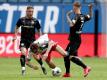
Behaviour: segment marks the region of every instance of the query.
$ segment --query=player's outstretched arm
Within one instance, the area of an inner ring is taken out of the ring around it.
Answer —
[[[70,27],[73,27],[76,21],[77,20],[71,20],[70,18],[70,14],[74,11],[70,10],[72,11],[68,11],[66,15],[67,19],[67,21]]]
[[[88,5],[89,9],[89,13],[90,17],[94,16],[92,14],[93,4],[92,3]]]

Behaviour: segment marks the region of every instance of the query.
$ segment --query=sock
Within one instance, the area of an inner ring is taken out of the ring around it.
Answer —
[[[69,56],[65,56],[67,57],[64,57],[64,62],[66,70],[66,73],[70,73],[70,63]]]
[[[41,65],[42,68],[43,64],[41,57],[39,60],[36,61]]]
[[[25,67],[22,67],[22,70],[25,70]]]
[[[20,57],[20,61],[22,69],[23,70],[25,70],[25,55],[21,55]]]
[[[72,56],[71,61],[85,69],[87,66],[77,57],[73,57]]]

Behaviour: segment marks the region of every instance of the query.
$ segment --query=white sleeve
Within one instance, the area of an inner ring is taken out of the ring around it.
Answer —
[[[48,43],[49,41],[48,35],[46,34],[45,34],[41,36],[35,41],[34,40],[34,44],[36,44],[40,45],[40,46]]]

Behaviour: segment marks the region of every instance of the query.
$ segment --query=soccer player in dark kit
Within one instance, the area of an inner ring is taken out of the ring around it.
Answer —
[[[25,66],[26,62],[25,64],[26,60],[26,52],[28,49],[30,45],[35,39],[35,33],[36,31],[35,30],[36,28],[40,37],[42,35],[41,31],[41,27],[38,20],[37,19],[33,17],[34,8],[32,6],[28,6],[26,10],[26,16],[19,19],[16,24],[15,31],[15,35],[13,41],[17,39],[18,31],[19,31],[19,27],[21,27],[21,33],[20,48],[21,52],[20,61],[22,69],[22,75],[26,74],[25,73]],[[43,65],[42,59],[40,59],[38,60],[37,58],[37,62],[41,65],[42,71],[43,69],[44,74],[46,74],[46,70],[44,66]]]
[[[74,2],[73,7],[73,12],[72,10],[68,12],[67,13],[67,20],[69,24],[70,28],[69,41],[69,43],[66,49],[66,50],[69,54],[69,56],[65,57],[64,56],[64,60],[66,71],[66,73],[62,76],[65,77],[70,77],[70,61],[71,61],[76,64],[82,67],[84,71],[84,77],[86,77],[91,70],[91,68],[87,66],[87,65],[83,63],[79,57],[77,57],[78,48],[80,47],[81,41],[81,36],[82,30],[84,23],[90,20],[92,16],[92,7],[93,7],[91,3],[88,7],[89,7],[89,14],[85,15],[81,13],[81,4],[78,2]],[[70,19],[70,14],[73,13],[74,11],[75,17],[72,19]]]

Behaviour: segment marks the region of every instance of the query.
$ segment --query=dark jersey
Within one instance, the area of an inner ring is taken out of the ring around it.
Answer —
[[[89,15],[77,14],[73,20],[71,21],[76,23],[75,24],[75,25],[71,27],[70,26],[70,31],[69,40],[72,40],[70,41],[75,40],[79,40],[80,38],[80,34],[82,33],[82,29],[85,22],[89,20],[90,20],[90,16]]]
[[[21,40],[24,40],[22,39],[27,40],[35,40],[35,29],[37,29],[37,30],[41,28],[41,27],[37,19],[34,18],[30,19],[26,18],[28,17],[23,17],[19,19],[16,24],[18,26],[16,27],[21,27]]]

